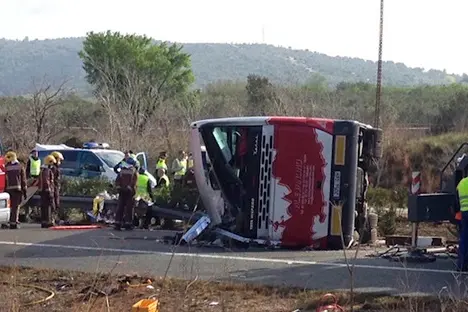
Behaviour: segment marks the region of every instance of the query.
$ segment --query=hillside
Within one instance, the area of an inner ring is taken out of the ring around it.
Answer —
[[[318,73],[326,78],[329,84],[335,85],[342,81],[349,82],[375,82],[376,70],[376,63],[357,58],[339,57],[332,57],[320,53],[301,50],[295,50],[268,45],[256,44],[184,44],[185,50],[192,55],[193,68],[196,78],[196,86],[201,87],[219,80],[245,80],[247,75],[251,73],[268,76],[273,83],[290,84],[305,83]],[[48,79],[60,80],[64,77],[72,78],[73,86],[83,93],[87,88],[80,60],[77,53],[81,48],[82,38],[65,38],[52,40],[16,41],[0,39],[0,95],[12,95],[24,93],[30,91],[31,81],[35,79],[40,79],[47,75]],[[425,71],[420,68],[410,68],[401,63],[385,62],[383,78],[386,85],[403,86],[426,84],[442,84],[461,80],[461,76],[450,76],[442,71],[436,70]]]

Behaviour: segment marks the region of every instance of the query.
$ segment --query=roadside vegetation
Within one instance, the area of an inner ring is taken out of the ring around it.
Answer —
[[[110,311],[130,311],[133,304],[145,298],[154,298],[160,300],[160,312],[178,311],[192,311],[196,312],[215,311],[264,312],[270,311],[281,312],[299,311],[304,312],[311,312],[324,305],[334,303],[334,299],[322,297],[327,293],[323,291],[311,291],[287,287],[273,287],[240,283],[192,280],[162,279],[158,277],[133,275],[99,274],[53,270],[43,270],[19,267],[0,267],[0,303],[2,311],[15,312],[31,309],[38,312],[87,311],[105,312]],[[412,297],[390,296],[378,293],[356,294],[352,298],[352,309],[350,293],[343,292],[335,295],[339,305],[346,311],[360,312],[365,311],[397,312],[418,311],[428,311],[463,312],[468,311],[468,305],[464,302],[459,302],[447,296],[441,297]]]

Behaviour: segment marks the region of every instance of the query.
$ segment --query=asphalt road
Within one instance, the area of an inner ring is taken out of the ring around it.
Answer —
[[[107,229],[72,231],[45,230],[36,225],[29,225],[16,231],[8,230],[0,230],[0,265],[22,265],[43,268],[68,269],[94,272],[98,270],[105,272],[147,274],[153,276],[163,276],[169,267],[168,275],[188,279],[232,280],[273,285],[293,286],[314,289],[349,289],[350,277],[342,251],[267,251],[262,249],[236,250],[225,250],[218,247],[202,248],[179,246],[173,254],[173,246],[162,242],[160,238],[171,233],[160,231],[150,231],[117,232]],[[374,249],[362,250],[355,261],[354,286],[360,292],[385,292],[397,294],[420,293],[440,293],[444,289],[456,294],[464,294],[467,276],[454,272],[454,262],[450,259],[439,259],[433,263],[407,265],[383,259],[366,257],[366,254],[375,253]],[[349,258],[354,257],[354,251],[348,251]]]

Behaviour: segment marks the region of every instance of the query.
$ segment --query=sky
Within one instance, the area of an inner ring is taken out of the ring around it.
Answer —
[[[331,55],[357,57],[376,61],[378,56],[379,0],[183,0],[0,0],[0,38],[15,39],[37,39],[83,36],[89,31],[104,31],[108,29],[125,33],[145,34],[159,40],[178,42],[243,43],[264,43],[300,49],[307,49]],[[402,63],[414,67],[445,69],[450,73],[468,73],[468,42],[466,32],[467,24],[463,22],[468,11],[468,0],[386,0],[384,10],[384,32],[383,59]]]

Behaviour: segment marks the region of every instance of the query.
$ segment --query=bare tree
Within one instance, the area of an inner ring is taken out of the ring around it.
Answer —
[[[60,124],[60,119],[58,113],[58,108],[64,105],[67,99],[72,93],[71,89],[67,88],[68,80],[64,80],[55,88],[45,79],[43,79],[39,86],[35,85],[35,90],[29,103],[30,109],[31,119],[34,125],[34,136],[35,142],[47,142],[63,130],[63,128]]]

